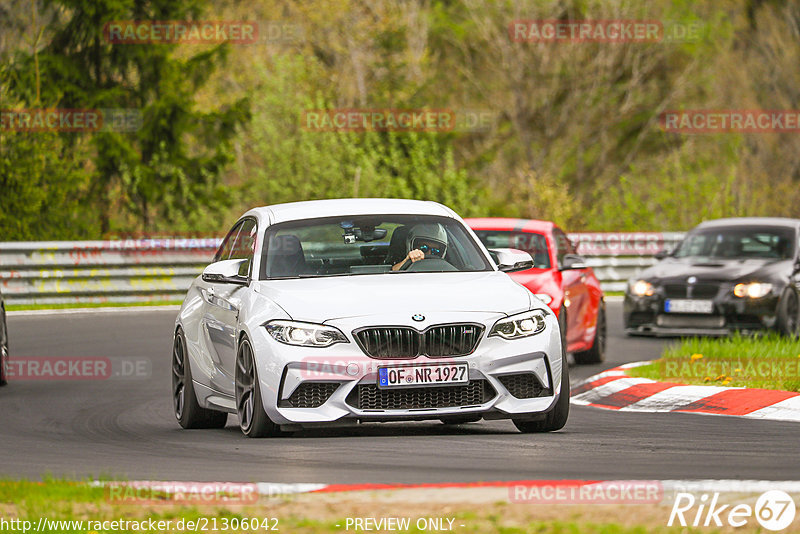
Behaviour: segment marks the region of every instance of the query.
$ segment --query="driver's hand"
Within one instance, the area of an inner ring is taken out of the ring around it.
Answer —
[[[412,262],[416,262],[424,259],[425,257],[424,253],[418,249],[414,249],[409,252],[406,259],[410,259]]]

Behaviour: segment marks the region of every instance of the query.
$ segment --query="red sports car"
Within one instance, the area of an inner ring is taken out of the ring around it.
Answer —
[[[553,223],[548,221],[499,218],[474,218],[465,220],[487,248],[513,248],[529,252],[534,260],[534,268],[509,274],[512,278],[526,287],[553,310],[557,316],[567,348],[578,364],[598,363],[604,361],[606,340],[606,321],[604,297],[600,284],[593,271],[577,253],[565,232]]]

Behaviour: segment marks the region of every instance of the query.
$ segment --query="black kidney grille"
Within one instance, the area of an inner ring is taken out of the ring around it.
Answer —
[[[467,355],[473,352],[479,343],[484,330],[481,324],[465,324],[438,325],[421,332],[409,327],[375,327],[365,328],[354,332],[357,343],[368,356],[375,358],[415,358],[420,355],[427,355],[431,357],[446,357]]]
[[[340,384],[332,382],[304,382],[297,387],[289,398],[281,401],[281,407],[306,408],[316,408],[322,406],[338,388]]]
[[[552,394],[550,388],[544,388],[534,373],[517,373],[498,377],[498,379],[513,397],[521,399],[534,398],[542,396],[548,396]]]
[[[720,286],[718,283],[676,284],[664,284],[665,294],[667,298],[693,298],[708,299],[716,297],[719,291]]]
[[[425,354],[431,357],[436,357],[459,356],[470,354],[475,350],[483,332],[483,327],[479,325],[465,324],[435,326],[425,331],[423,350]]]
[[[374,384],[360,384],[348,395],[346,402],[357,409],[364,410],[396,410],[429,409],[474,406],[486,403],[496,395],[496,390],[485,380],[480,379],[471,381],[465,385],[402,388],[392,389],[380,389]]]
[[[419,353],[421,340],[418,332],[412,328],[404,327],[378,327],[364,329],[355,333],[356,340],[364,352],[369,356],[375,358],[415,358]]]

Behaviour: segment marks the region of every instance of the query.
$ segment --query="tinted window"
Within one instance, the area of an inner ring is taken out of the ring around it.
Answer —
[[[250,265],[252,261],[254,253],[256,238],[256,221],[252,219],[246,219],[242,224],[232,246],[229,259],[244,259],[251,260],[241,266],[239,273],[242,276],[248,276]]]
[[[787,259],[793,258],[794,253],[794,231],[789,228],[749,227],[729,227],[727,228],[703,229],[692,232],[688,235],[676,250],[675,257],[740,258]]]
[[[553,235],[555,242],[557,253],[557,262],[560,267],[563,263],[563,257],[567,254],[575,254],[576,251],[573,245],[564,232],[560,228],[556,227],[553,230]]]
[[[229,232],[221,244],[213,260],[215,262],[229,259],[229,258],[234,241],[238,233],[241,223],[237,223]]]
[[[546,269],[551,267],[550,257],[547,245],[546,237],[542,234],[530,232],[490,230],[475,230],[476,234],[485,246],[490,249],[497,248],[512,248],[522,250],[529,253],[534,258],[534,268]]]

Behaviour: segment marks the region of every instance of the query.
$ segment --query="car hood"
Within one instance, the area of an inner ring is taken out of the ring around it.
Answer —
[[[788,260],[758,259],[721,259],[713,258],[706,261],[700,261],[696,258],[667,258],[646,270],[637,277],[650,280],[655,279],[684,279],[690,276],[695,276],[700,281],[707,280],[712,281],[734,281],[749,278],[756,278],[760,275],[771,275],[775,268]]]
[[[493,271],[472,273],[407,273],[282,280],[258,281],[255,290],[280,306],[296,321],[321,322],[334,319],[391,313],[408,314],[431,312],[490,312],[511,314],[531,309],[530,293],[504,273]]]

